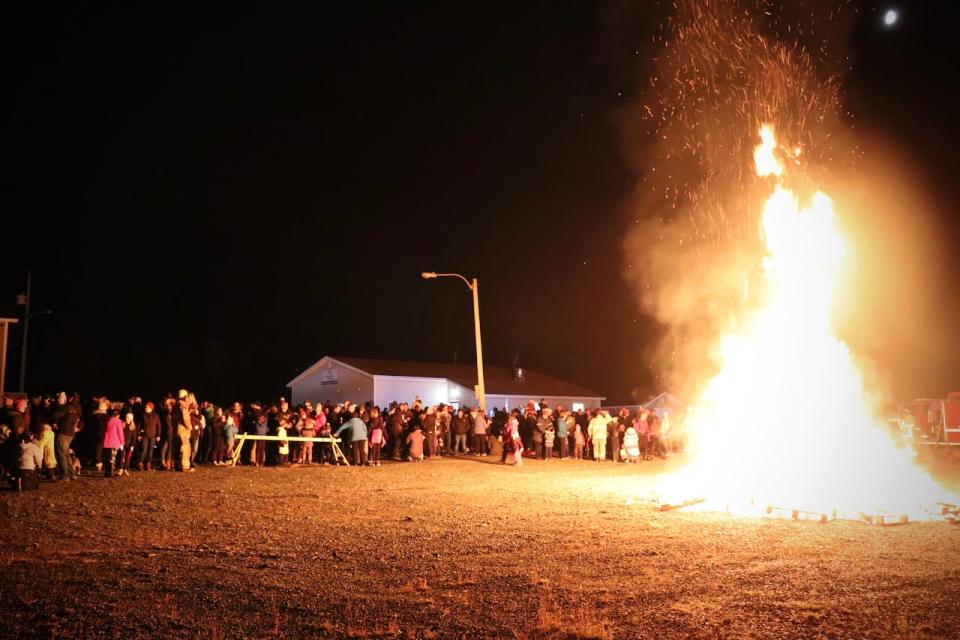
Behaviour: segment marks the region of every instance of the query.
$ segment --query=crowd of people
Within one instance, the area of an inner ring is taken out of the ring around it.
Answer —
[[[100,396],[84,403],[79,394],[24,398],[5,397],[0,418],[0,462],[5,473],[22,489],[37,488],[40,479],[75,481],[82,468],[105,477],[121,477],[135,471],[159,470],[193,472],[197,466],[345,464],[347,455],[356,466],[381,466],[382,460],[421,462],[445,455],[499,456],[501,462],[522,465],[525,457],[548,461],[574,459],[636,463],[683,448],[683,436],[671,426],[669,414],[623,408],[618,411],[552,408],[543,401],[510,410],[495,408],[488,414],[477,407],[463,408],[445,404],[425,405],[419,398],[382,408],[369,403],[305,403],[294,408],[283,398],[272,404],[236,402],[225,408],[197,398],[184,388],[175,395],[169,394],[158,404],[135,397],[119,403]],[[272,437],[252,440],[238,451],[239,434]]]

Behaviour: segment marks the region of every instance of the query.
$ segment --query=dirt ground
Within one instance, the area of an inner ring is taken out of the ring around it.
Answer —
[[[37,493],[0,493],[0,638],[298,638],[302,637],[407,638],[960,638],[960,525],[921,523],[885,528],[853,522],[820,523],[772,519],[738,519],[715,513],[661,512],[643,500],[661,472],[677,460],[631,465],[568,461],[528,462],[521,469],[500,465],[490,458],[445,459],[420,463],[386,463],[380,468],[203,468],[192,474],[151,472],[111,479],[88,477],[72,483],[44,484]]]

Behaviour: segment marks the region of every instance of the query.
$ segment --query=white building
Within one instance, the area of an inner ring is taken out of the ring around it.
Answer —
[[[443,403],[458,406],[473,406],[478,405],[474,391],[477,380],[476,365],[415,362],[332,356],[325,356],[286,385],[291,388],[293,405],[307,401],[336,403],[349,400],[360,403],[370,400],[376,405],[386,407],[392,402],[411,402],[418,394],[426,405]],[[604,396],[565,381],[526,369],[485,366],[484,371],[487,409],[523,407],[527,402],[544,400],[552,407],[559,405],[569,408],[595,408],[600,406]]]

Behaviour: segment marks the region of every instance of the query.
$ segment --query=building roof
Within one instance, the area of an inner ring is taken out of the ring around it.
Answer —
[[[513,368],[509,367],[485,365],[484,372],[485,392],[489,395],[531,396],[534,400],[547,396],[603,398],[601,394],[557,378],[524,368],[524,379],[520,382],[513,377]],[[472,364],[457,364],[359,358],[342,356],[329,356],[329,358],[372,375],[431,378],[445,378],[472,390],[477,383],[476,366]],[[288,384],[290,386],[317,366],[318,362]]]

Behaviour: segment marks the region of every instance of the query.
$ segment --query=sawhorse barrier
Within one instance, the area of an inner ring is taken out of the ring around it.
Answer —
[[[240,433],[235,436],[235,442],[232,456],[233,466],[238,465],[241,457],[243,445],[246,441],[273,441],[326,443],[330,445],[334,457],[334,461],[343,463],[349,466],[349,462],[347,458],[339,447],[340,439],[336,437],[328,436],[307,437],[293,436],[286,437],[268,436]]]

